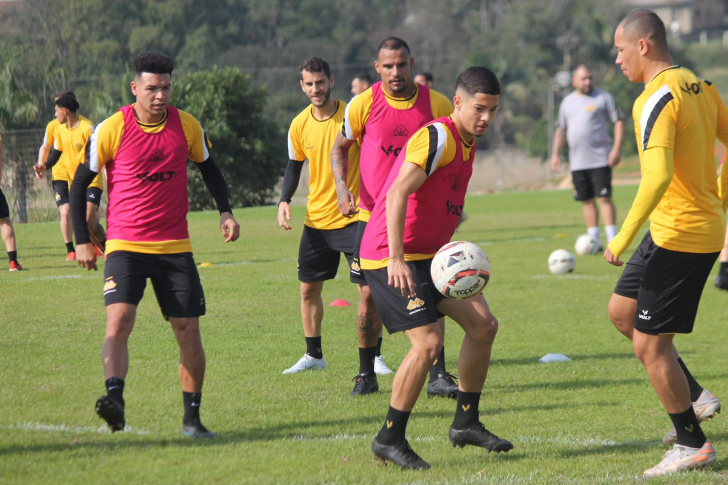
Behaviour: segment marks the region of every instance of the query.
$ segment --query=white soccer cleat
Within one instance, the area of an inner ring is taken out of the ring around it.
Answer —
[[[712,465],[716,460],[716,452],[711,442],[708,439],[701,448],[693,448],[677,444],[669,451],[664,455],[662,461],[656,466],[645,471],[643,476],[650,477],[659,476],[681,471],[706,467]]]
[[[320,359],[315,358],[305,353],[302,358],[295,364],[291,367],[283,371],[282,374],[290,374],[308,370],[316,370],[325,369],[326,366],[323,357]]]
[[[381,375],[385,375],[395,373],[385,363],[382,356],[376,356],[374,362],[374,370],[375,374]]]
[[[712,418],[721,411],[721,402],[711,392],[706,389],[704,389],[696,402],[692,403],[696,416],[699,422],[703,422]],[[677,438],[674,426],[663,438],[662,441],[665,444],[670,444],[675,442]]]

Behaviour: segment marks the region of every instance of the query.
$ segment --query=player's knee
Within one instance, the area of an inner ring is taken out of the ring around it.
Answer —
[[[306,283],[302,282],[300,292],[301,290],[301,299],[304,301],[311,301],[316,300],[321,297],[322,286],[317,284]]]
[[[496,337],[499,325],[497,318],[493,315],[489,314],[476,325],[473,325],[469,331],[469,335],[473,340],[482,345],[491,345]]]

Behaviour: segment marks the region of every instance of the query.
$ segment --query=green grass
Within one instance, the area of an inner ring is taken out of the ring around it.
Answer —
[[[93,411],[94,400],[104,392],[100,352],[105,326],[101,273],[86,273],[66,261],[56,222],[16,226],[21,262],[29,271],[0,274],[0,483],[609,483],[641,481],[642,471],[658,462],[667,448],[659,440],[671,425],[630,346],[607,320],[607,303],[620,272],[597,256],[578,257],[575,274],[556,277],[547,272],[546,257],[559,246],[569,249],[584,230],[581,211],[567,191],[550,192],[508,192],[468,198],[466,208],[470,217],[456,237],[481,244],[492,262],[492,278],[484,294],[501,324],[481,405],[481,420],[494,432],[513,441],[515,449],[507,454],[488,454],[477,448],[454,449],[446,438],[455,402],[421,396],[407,429],[411,445],[434,467],[427,472],[407,472],[374,464],[369,446],[384,419],[390,395],[392,376],[380,377],[381,393],[357,399],[348,397],[358,367],[355,308],[325,308],[323,339],[327,370],[284,376],[280,374],[306,351],[300,323],[296,257],[304,208],[294,207],[294,230],[286,234],[275,225],[275,207],[236,210],[244,234],[237,243],[224,245],[213,212],[189,215],[196,260],[214,265],[200,270],[209,309],[201,324],[208,362],[202,413],[205,424],[220,435],[215,441],[190,441],[181,434],[182,399],[177,380],[177,350],[171,330],[161,317],[150,285],[140,306],[136,326],[130,341],[130,368],[126,391],[128,431],[111,435]],[[727,296],[707,284],[694,334],[676,339],[685,361],[703,385],[728,401],[725,309]],[[703,426],[720,454],[715,469],[673,477],[655,483],[727,482],[728,424],[721,416]],[[324,286],[324,303],[341,297],[355,303],[359,295],[341,266],[339,277]],[[409,348],[405,336],[385,336],[383,352],[390,367],[396,367]],[[447,367],[455,373],[462,330],[449,321],[446,335]],[[614,196],[623,218],[636,187],[617,187]],[[572,362],[540,365],[537,359],[549,352],[564,352]]]

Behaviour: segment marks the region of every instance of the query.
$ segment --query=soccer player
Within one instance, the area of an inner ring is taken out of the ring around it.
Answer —
[[[370,328],[371,339],[359,342],[361,351],[367,354],[360,362],[369,362],[377,352],[377,345],[381,345],[381,323],[360,267],[358,255],[360,242],[370,214],[390,169],[408,138],[421,126],[434,119],[452,114],[452,103],[445,96],[424,86],[411,82],[411,70],[415,61],[406,42],[398,37],[390,37],[380,42],[375,68],[382,79],[366,91],[353,99],[347,107],[341,134],[337,135],[331,155],[331,163],[336,185],[339,209],[345,217],[351,217],[359,212],[359,219],[357,241],[351,272],[351,280],[363,286],[358,312],[359,325]],[[453,376],[445,369],[444,348],[432,368],[428,390],[428,396],[456,397],[458,388]],[[348,169],[348,151],[357,141],[361,143],[361,184],[358,210],[355,196],[348,189],[346,184]],[[362,365],[359,375],[356,379],[355,392],[365,393],[367,388],[376,385],[376,376],[369,365]]]
[[[711,83],[700,79],[687,69],[674,65],[667,44],[664,24],[653,11],[635,10],[626,16],[617,27],[614,38],[617,54],[616,63],[631,82],[644,82],[645,90],[632,106],[642,177],[635,199],[618,235],[608,245],[603,257],[611,264],[620,267],[623,263],[619,258],[649,217],[650,229],[632,256],[617,284],[609,304],[610,319],[623,334],[631,338],[635,354],[642,363],[661,402],[673,422],[677,443],[657,465],[645,471],[645,476],[654,476],[711,465],[716,459],[715,449],[702,431],[700,422],[720,411],[720,401],[697,383],[680,359],[673,343],[675,334],[691,334],[705,282],[723,245],[725,226],[725,209],[728,203],[728,171],[724,171],[719,182],[715,175],[714,146],[716,135],[724,144],[728,143],[728,110]]]
[[[17,260],[17,252],[15,234],[13,226],[10,217],[9,207],[5,195],[0,187],[0,233],[6,248],[9,260],[9,272],[24,270]],[[2,151],[2,138],[0,135],[0,185],[2,182],[2,166],[3,162]]]
[[[351,86],[351,94],[355,96],[359,95],[365,91],[371,86],[373,82],[371,77],[367,72],[363,72],[358,74],[352,79]]]
[[[232,214],[225,179],[210,155],[210,145],[200,124],[193,116],[168,104],[171,96],[173,60],[159,52],[143,52],[134,58],[132,64],[134,77],[130,88],[137,102],[122,108],[99,125],[90,139],[85,162],[78,167],[70,193],[72,219],[77,242],[77,261],[83,268],[96,270],[96,255],[85,224],[85,191],[102,168],[106,167],[108,198],[108,236],[103,290],[106,307],[107,325],[102,354],[107,393],[96,401],[96,413],[107,422],[113,432],[123,430],[125,425],[123,392],[129,365],[127,341],[135,323],[137,307],[143,295],[147,278],[151,279],[163,315],[170,323],[180,349],[179,374],[184,403],[183,434],[195,438],[211,438],[215,436],[200,421],[200,407],[206,361],[199,330],[199,317],[205,314],[205,299],[193,256],[188,233],[187,160],[191,159],[202,174],[205,184],[215,199],[220,215],[220,227],[226,243],[238,240],[240,228]]]
[[[607,242],[611,241],[617,234],[615,206],[611,198],[611,189],[612,170],[619,162],[625,127],[622,113],[611,94],[594,86],[592,73],[586,65],[580,65],[573,71],[572,84],[575,90],[564,98],[559,109],[558,126],[555,133],[551,161],[552,170],[559,174],[561,165],[559,155],[568,137],[570,166],[574,188],[574,199],[582,202],[583,215],[587,226],[587,231],[596,241],[600,241],[600,253],[602,250],[599,223],[599,212],[594,198],[599,198],[599,205],[604,222]],[[610,121],[614,126],[614,140],[612,141],[609,131]]]
[[[485,134],[493,120],[499,103],[500,85],[494,73],[483,67],[470,67],[460,74],[457,81],[453,115],[432,121],[416,131],[398,156],[380,193],[363,237],[360,252],[361,263],[377,307],[387,331],[391,333],[403,331],[411,343],[411,348],[395,374],[389,409],[383,427],[372,443],[375,459],[393,462],[404,468],[425,469],[430,466],[410,448],[405,436],[407,423],[433,361],[443,344],[443,324],[437,319],[447,314],[466,331],[458,361],[459,383],[455,416],[448,435],[454,446],[474,445],[498,452],[512,450],[512,444],[488,431],[479,420],[479,403],[488,370],[492,345],[497,332],[498,323],[482,294],[467,300],[446,299],[434,286],[429,270],[435,253],[453,237],[472,172],[475,153],[475,138]]]
[[[66,261],[74,261],[76,256],[74,247],[69,205],[69,188],[72,180],[69,176],[66,166],[66,161],[72,155],[68,154],[61,154],[60,157],[52,167],[52,188],[60,216],[60,226],[62,235],[67,252]],[[43,165],[49,156],[55,144],[61,124],[56,116],[54,119],[47,124],[43,142],[39,150],[38,159],[36,167]],[[65,95],[69,95],[75,98],[75,94],[71,91],[66,91],[58,94],[55,98],[54,101]],[[84,120],[90,123],[88,119],[79,114],[79,119]],[[36,169],[36,175],[41,176]]]
[[[301,282],[301,312],[307,351],[297,363],[282,372],[286,374],[325,368],[321,338],[321,328],[324,311],[322,296],[324,281],[335,278],[342,252],[351,266],[353,259],[353,251],[356,240],[358,217],[346,218],[339,212],[336,191],[330,165],[328,160],[334,140],[343,120],[346,103],[330,96],[335,79],[331,74],[329,65],[323,58],[313,57],[302,63],[299,69],[301,88],[311,102],[291,123],[288,135],[289,162],[285,173],[278,211],[278,225],[285,230],[290,230],[291,211],[289,205],[298,185],[304,161],[308,159],[310,172],[307,210],[299,248],[298,267],[298,277]],[[358,156],[351,165],[355,167],[349,174],[347,185],[353,194],[359,194]]]
[[[434,84],[434,75],[430,72],[424,72],[417,74],[414,78],[414,82],[420,84],[427,86],[428,88],[432,88]]]
[[[64,93],[55,100],[55,115],[59,125],[55,132],[53,147],[45,163],[34,166],[37,177],[41,179],[48,168],[55,170],[55,165],[64,158],[64,166],[61,172],[72,182],[78,166],[84,158],[86,144],[94,129],[94,125],[87,119],[78,115],[79,104],[75,96],[71,93]],[[87,191],[87,212],[86,223],[92,240],[95,246],[101,251],[105,250],[106,235],[103,226],[99,223],[100,217],[98,212],[103,192],[103,182],[102,175],[100,172],[93,181]],[[53,181],[53,187],[57,194],[62,194],[59,200],[67,201],[64,206],[68,213],[68,196],[69,182],[63,181]],[[66,245],[69,249],[73,249],[72,241]],[[75,254],[69,253],[71,260],[75,259]]]

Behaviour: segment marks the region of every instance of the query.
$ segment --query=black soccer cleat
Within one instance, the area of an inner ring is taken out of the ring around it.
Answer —
[[[372,444],[372,449],[375,461],[383,462],[385,465],[389,462],[394,463],[404,469],[424,470],[430,468],[430,465],[426,462],[415,452],[411,448],[406,440],[399,444],[395,445],[388,445],[380,444],[375,438]]]
[[[456,399],[458,392],[458,384],[455,382],[456,376],[446,372],[437,372],[437,378],[428,381],[427,392],[428,397],[444,397]]]
[[[96,401],[95,409],[98,416],[105,420],[113,433],[117,431],[123,431],[125,427],[124,406],[116,401],[106,396],[102,396]]]
[[[513,449],[513,445],[510,441],[500,438],[486,429],[482,423],[479,422],[469,428],[459,430],[451,427],[449,431],[449,438],[454,447],[458,446],[462,448],[466,445],[470,445],[482,447],[488,450],[488,452],[506,452]]]
[[[720,289],[721,290],[728,290],[728,275],[725,275],[721,273],[716,278],[714,283],[716,288]]]
[[[351,391],[350,396],[367,395],[379,391],[379,387],[376,373],[372,372],[371,373],[359,374],[352,379],[355,383],[354,389]]]
[[[182,430],[184,435],[195,439],[200,438],[215,438],[217,435],[209,430],[203,425],[199,419],[196,419],[184,425]]]

